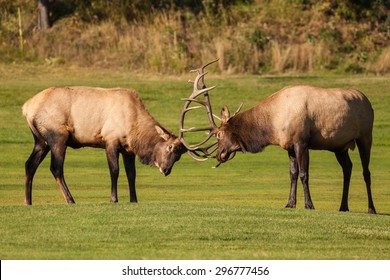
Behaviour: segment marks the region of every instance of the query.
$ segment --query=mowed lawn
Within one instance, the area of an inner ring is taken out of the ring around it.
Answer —
[[[348,214],[339,212],[342,189],[342,172],[333,154],[325,151],[312,151],[310,161],[310,187],[315,210],[304,210],[302,185],[298,187],[297,209],[285,209],[289,192],[289,166],[287,153],[279,147],[267,147],[262,154],[238,154],[235,159],[214,169],[215,161],[195,162],[185,155],[176,163],[170,176],[164,178],[156,168],[144,166],[137,162],[137,184],[138,204],[129,204],[129,194],[122,162],[119,183],[119,204],[110,204],[110,178],[104,151],[90,148],[76,150],[68,149],[65,165],[65,177],[76,204],[66,205],[49,169],[49,155],[42,164],[35,175],[33,190],[33,206],[24,207],[24,164],[33,147],[33,139],[21,111],[23,102],[38,92],[50,86],[79,85],[110,87],[131,87],[139,92],[147,108],[160,122],[177,134],[180,111],[184,103],[179,99],[189,96],[193,87],[186,80],[195,78],[190,74],[176,77],[135,75],[128,72],[81,69],[41,68],[22,68],[0,66],[0,248],[0,259],[390,259],[390,77],[360,76],[329,76],[277,77],[241,76],[210,76],[205,79],[208,86],[217,85],[216,89],[210,93],[215,113],[219,114],[220,108],[227,104],[233,112],[242,101],[246,109],[256,104],[262,99],[285,86],[304,83],[323,87],[354,87],[363,91],[371,101],[375,111],[374,137],[371,164],[373,198],[378,215],[367,215],[367,196],[357,149],[350,152],[354,166],[351,184]]]

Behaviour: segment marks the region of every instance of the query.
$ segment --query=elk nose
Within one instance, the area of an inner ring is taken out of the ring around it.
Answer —
[[[165,176],[168,176],[170,174],[171,170],[170,168],[160,168],[160,172]]]
[[[228,158],[228,154],[224,151],[222,151],[218,156],[218,160],[221,162],[225,162]]]

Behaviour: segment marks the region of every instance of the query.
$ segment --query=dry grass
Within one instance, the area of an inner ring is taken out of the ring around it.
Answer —
[[[379,56],[375,63],[373,64],[372,69],[374,71],[378,74],[390,73],[390,44],[388,47],[383,49],[381,54]]]
[[[336,17],[332,18],[323,15],[329,7],[319,4],[310,10],[302,8],[300,4],[277,0],[265,1],[256,0],[252,5],[238,5],[230,9],[221,8],[217,15],[208,10],[197,15],[188,12],[172,10],[162,12],[157,10],[149,16],[132,22],[124,20],[110,20],[86,23],[75,15],[60,20],[48,31],[40,32],[34,28],[36,20],[33,15],[22,11],[25,43],[24,52],[19,54],[19,58],[46,61],[51,64],[56,61],[81,66],[90,66],[131,69],[143,72],[166,73],[180,73],[195,65],[219,57],[219,71],[230,73],[273,73],[294,72],[301,73],[341,68],[348,64],[349,69],[361,69],[381,73],[390,72],[389,61],[389,48],[383,50],[381,55],[375,60],[375,53],[388,41],[389,33],[381,33],[369,24],[343,21]],[[18,58],[19,46],[16,19],[10,15],[0,18],[0,53],[2,61],[14,61]]]
[[[282,46],[280,46],[278,42],[272,42],[271,48],[272,56],[272,68],[274,72],[279,73],[283,72],[286,69],[287,65],[288,59],[290,56],[291,51],[291,47],[287,46],[286,47]]]

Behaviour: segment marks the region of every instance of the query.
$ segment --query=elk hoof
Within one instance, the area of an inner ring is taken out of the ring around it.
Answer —
[[[284,207],[287,208],[296,208],[296,205],[294,204],[289,203]]]
[[[345,207],[341,206],[339,210],[339,211],[344,212],[349,212],[349,208],[347,207]]]
[[[368,214],[376,214],[376,212],[375,208],[369,208],[368,210]]]
[[[32,205],[32,202],[30,201],[25,201],[24,204],[26,206]]]
[[[314,210],[315,209],[313,204],[308,204],[306,205],[305,206],[306,209]]]

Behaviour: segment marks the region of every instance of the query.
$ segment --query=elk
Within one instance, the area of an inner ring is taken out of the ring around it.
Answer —
[[[248,110],[239,113],[241,106],[232,117],[226,105],[221,112],[221,123],[219,127],[215,124],[208,92],[215,87],[208,88],[204,85],[205,67],[214,61],[196,70],[198,74],[194,82],[194,90],[190,97],[186,98],[180,121],[180,138],[190,152],[200,160],[212,157],[216,157],[219,162],[217,166],[233,158],[237,151],[255,153],[261,152],[267,145],[278,145],[288,152],[290,163],[290,177],[291,185],[287,208],[296,208],[297,181],[299,176],[303,186],[305,203],[305,208],[314,209],[309,189],[309,149],[316,150],[327,150],[335,153],[336,158],[343,170],[343,190],[340,211],[349,211],[348,202],[348,197],[352,166],[348,150],[358,147],[363,169],[363,175],[366,186],[368,198],[368,213],[376,214],[371,192],[371,177],[369,168],[374,112],[368,99],[363,93],[355,89],[339,88],[322,88],[305,85],[298,85],[286,87],[273,94]],[[184,128],[185,113],[203,106],[206,108],[209,118],[210,126],[205,128]],[[209,131],[205,140],[195,145],[190,145],[183,139],[186,132]],[[213,135],[218,138],[210,144],[206,143]],[[190,107],[191,102],[200,104],[200,106]],[[199,99],[203,94],[204,100]],[[212,156],[215,151],[217,156]]]
[[[73,148],[90,147],[105,149],[111,178],[111,196],[110,201],[114,203],[118,202],[117,191],[117,184],[119,172],[118,158],[122,154],[130,192],[130,202],[137,202],[135,183],[136,177],[135,159],[137,155],[141,163],[158,167],[161,173],[165,176],[169,175],[174,164],[186,150],[183,145],[174,134],[157,122],[150,114],[145,107],[136,91],[131,89],[115,88],[108,89],[89,87],[54,87],[41,91],[23,104],[23,113],[26,118],[34,139],[34,149],[25,164],[25,205],[32,205],[32,184],[34,175],[39,165],[51,150],[51,157],[50,169],[67,203],[75,203],[64,179],[63,168],[66,150],[68,146]]]

